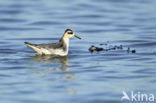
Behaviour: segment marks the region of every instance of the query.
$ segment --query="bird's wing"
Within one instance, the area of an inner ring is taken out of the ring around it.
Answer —
[[[37,47],[44,48],[49,48],[53,49],[60,48],[63,46],[62,43],[58,42],[57,43],[53,43],[43,44],[38,44]]]

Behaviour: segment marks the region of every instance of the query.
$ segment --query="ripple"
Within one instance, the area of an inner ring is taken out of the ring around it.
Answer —
[[[146,4],[151,2],[144,0],[139,1],[133,0],[92,0],[92,1],[101,3],[105,2],[116,3],[121,3],[119,4],[126,3],[126,4],[129,3],[133,3]]]
[[[116,100],[104,100],[100,99],[102,100],[96,99],[98,100],[93,100],[85,101],[85,103],[120,103],[122,101]]]
[[[7,54],[15,54],[16,52],[12,49],[0,49],[0,53]]]
[[[117,3],[121,2],[122,3],[127,2],[125,3],[135,1],[135,0],[130,1],[128,0],[93,0],[91,1],[100,2],[108,2]]]
[[[0,78],[11,77],[10,75],[0,74]],[[1,70],[1,69],[0,68],[0,70]]]
[[[148,68],[146,69],[145,69],[133,71],[134,73],[145,74],[150,74],[152,77],[152,74],[156,74],[156,72],[149,68]]]
[[[137,39],[139,40],[120,40],[117,42],[129,43],[141,42],[145,43],[143,42],[150,42],[146,40],[141,40]]]
[[[93,30],[89,29],[91,30],[79,30],[79,32],[88,33],[98,33],[106,31],[109,31],[107,30],[101,30],[103,29],[99,30],[95,30],[91,29]]]
[[[43,28],[24,28],[12,27],[0,27],[0,30],[3,31],[11,30],[12,31],[22,31],[20,30],[24,31],[35,30],[43,30]]]
[[[152,76],[143,75],[139,75],[137,76],[103,76],[100,78],[113,79],[138,79],[150,77]]]
[[[141,27],[145,25],[137,24],[118,24],[115,26],[123,28],[131,28],[134,27],[132,28],[137,27]]]
[[[4,41],[0,41],[0,44],[8,44],[9,42]]]
[[[156,46],[156,42],[150,42],[146,43],[140,43],[132,44],[129,46],[140,47],[151,47]]]
[[[82,22],[78,21],[80,22],[72,22],[72,23],[85,25],[94,25],[99,26],[97,25],[102,26],[107,26],[112,25],[112,22]]]
[[[77,15],[74,15],[62,17],[65,18],[69,18],[73,19],[71,18],[77,19],[75,18],[84,19],[93,19],[98,18],[96,19],[101,18],[105,17],[104,16],[100,14],[86,14],[88,15],[84,14],[79,15],[81,14]]]
[[[156,54],[155,52],[151,53],[137,53],[138,56],[155,56]]]
[[[22,19],[14,19],[8,18],[9,19],[5,18],[2,19],[1,17],[0,22],[9,23],[15,23],[22,22],[26,22],[28,20]]]
[[[59,38],[13,38],[9,39],[5,39],[8,40],[23,40],[21,41],[26,40],[59,40]]]
[[[94,5],[92,5],[88,3],[78,3],[77,6],[87,8],[93,8]]]
[[[21,69],[25,69],[25,67],[19,66],[14,66],[10,67],[2,67],[0,70],[8,70]]]
[[[13,14],[18,14],[22,13],[22,11],[16,10],[0,10],[0,14],[10,14],[8,15]]]
[[[62,23],[61,22],[53,21],[37,21],[39,22],[35,22],[28,25],[61,25]]]
[[[151,61],[153,59],[151,58],[135,58],[130,60],[135,61],[145,61],[143,62],[147,61]]]
[[[7,8],[15,8],[19,9],[24,8],[37,6],[33,4],[28,4],[30,5],[26,4],[12,4],[7,6],[9,7]]]
[[[155,30],[156,26],[150,26],[146,27],[142,27],[141,29],[146,30]]]

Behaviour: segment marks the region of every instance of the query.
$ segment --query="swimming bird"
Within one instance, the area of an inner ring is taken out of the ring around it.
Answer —
[[[68,55],[69,46],[69,42],[70,38],[75,37],[79,39],[81,39],[81,38],[75,35],[73,30],[69,29],[66,29],[63,35],[60,40],[56,43],[40,44],[34,44],[26,42],[24,42],[27,46],[34,50],[37,54],[38,55],[53,55],[64,56]]]

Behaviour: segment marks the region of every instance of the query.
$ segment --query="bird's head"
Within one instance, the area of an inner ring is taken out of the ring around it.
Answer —
[[[81,39],[81,38],[74,34],[74,32],[70,29],[66,29],[64,33],[64,37],[66,38],[70,38],[69,39],[73,37],[75,37],[79,39]]]

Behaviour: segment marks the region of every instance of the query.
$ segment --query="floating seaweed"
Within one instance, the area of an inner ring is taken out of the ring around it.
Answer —
[[[136,53],[136,50],[133,50],[130,52],[135,53]]]
[[[95,51],[102,51],[103,49],[104,48],[97,47],[93,45],[89,48],[89,50],[91,53]]]
[[[136,50],[135,49],[131,50],[130,49],[128,46],[127,53],[131,53],[129,52],[134,53],[136,53]]]
[[[124,50],[123,45],[118,45],[120,46],[116,45],[112,46],[113,45],[108,45],[107,43],[103,44],[102,43],[99,45],[104,45],[107,47],[103,48],[92,45],[91,46],[88,50],[92,53],[95,51],[99,52],[100,51],[104,51],[117,50],[123,50],[123,48]],[[127,53],[136,53],[136,50],[135,49],[131,50],[130,51],[130,47],[127,48]]]

